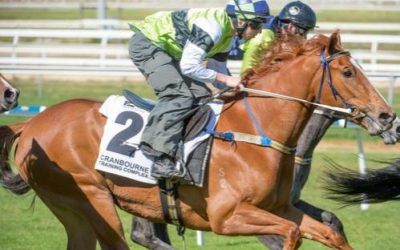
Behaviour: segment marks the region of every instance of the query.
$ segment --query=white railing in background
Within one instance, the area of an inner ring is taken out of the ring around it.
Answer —
[[[49,74],[62,71],[66,73],[82,72],[88,74],[96,73],[107,74],[124,74],[140,74],[128,57],[128,49],[129,39],[133,33],[128,30],[54,30],[32,29],[0,29],[0,70],[15,71],[29,73]],[[345,47],[350,49],[354,58],[358,59],[361,64],[367,72],[400,72],[400,50],[400,35],[342,34],[342,41]],[[228,62],[232,73],[238,73],[241,62],[237,61]],[[396,49],[386,50],[385,47],[395,46]]]
[[[173,8],[212,7],[221,7],[225,5],[227,1],[225,0],[176,0],[172,1],[158,0],[107,0],[107,7],[116,9],[139,8],[156,8],[160,9]],[[400,0],[355,0],[351,1],[345,0],[308,0],[307,2],[316,9],[358,9],[383,10],[388,11],[400,9]],[[97,7],[98,1],[96,0],[32,0],[0,0],[0,8],[77,8],[84,9]],[[277,8],[278,9],[289,1],[283,0],[269,0],[269,4],[272,9]]]
[[[102,20],[96,19],[62,20],[57,19],[55,20],[0,20],[0,29],[103,29],[105,26],[107,29],[120,30],[129,30],[128,20],[112,19],[106,19]],[[348,32],[367,33],[376,32],[383,33],[381,32],[400,34],[400,23],[380,23],[338,22],[318,22],[317,25],[316,32],[331,32],[336,29],[339,29],[343,32]]]

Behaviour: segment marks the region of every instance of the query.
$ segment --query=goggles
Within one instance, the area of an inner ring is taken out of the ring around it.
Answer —
[[[303,36],[304,37],[306,37],[308,33],[309,30],[307,30],[296,25],[297,24],[292,23],[289,21],[281,21],[281,28],[285,31],[289,33],[290,33]]]
[[[247,24],[251,29],[256,30],[261,29],[263,27],[264,23],[264,22],[256,20],[251,20],[247,21]]]

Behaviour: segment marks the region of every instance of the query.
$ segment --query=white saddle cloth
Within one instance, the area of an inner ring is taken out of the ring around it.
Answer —
[[[141,136],[148,118],[149,112],[138,107],[127,101],[124,96],[120,96],[112,95],[104,102],[100,109],[100,113],[107,117],[107,121],[104,130],[100,145],[99,154],[96,162],[95,169],[105,172],[121,176],[145,183],[152,184],[156,184],[157,180],[150,175],[153,162],[142,153],[139,147]],[[184,162],[187,160],[189,155],[199,144],[211,135],[205,132],[201,132],[197,137],[184,144]],[[209,104],[213,111],[207,127],[213,129],[216,125],[224,103],[220,101],[214,101]]]

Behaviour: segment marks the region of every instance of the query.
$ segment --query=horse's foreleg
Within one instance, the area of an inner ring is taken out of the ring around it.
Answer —
[[[305,238],[320,242],[325,245],[337,249],[346,250],[353,249],[348,243],[346,239],[340,233],[328,226],[318,221],[303,213],[299,210],[291,206],[285,210],[285,218],[296,221],[300,221],[300,229],[302,237]]]
[[[302,200],[298,200],[294,205],[295,207],[299,209],[304,213],[308,215],[314,219],[321,222],[339,232],[343,237],[347,239],[345,234],[343,225],[339,218],[332,212],[318,208]]]
[[[296,203],[300,198],[302,190],[306,183],[310,174],[311,168],[311,163],[307,165],[295,164],[294,169],[294,173],[292,185],[291,194],[291,198],[292,204]]]
[[[301,243],[299,227],[295,223],[256,207],[252,205],[241,203],[243,204],[238,205],[232,213],[227,213],[225,216],[221,213],[223,209],[215,209],[219,212],[209,214],[210,215],[210,221],[212,229],[215,233],[225,235],[258,235],[269,234],[280,235],[285,238],[283,249],[288,250],[293,249],[297,249]]]
[[[314,219],[321,222],[326,225],[332,228],[338,232],[347,240],[342,223],[339,219],[334,213],[318,208],[304,201],[300,200],[293,205],[297,208]],[[281,250],[283,245],[283,237],[276,235],[263,235],[258,237],[258,239],[271,250]]]
[[[306,215],[304,215],[301,223],[300,228],[303,237],[320,242],[330,247],[337,249],[346,250],[350,250],[352,248],[341,234],[330,227],[319,222]]]

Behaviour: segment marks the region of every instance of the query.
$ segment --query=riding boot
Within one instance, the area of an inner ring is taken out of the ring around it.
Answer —
[[[172,159],[169,155],[165,154],[160,157],[154,159],[154,162],[151,173],[151,176],[157,179],[166,178],[166,179],[178,177],[182,177],[182,174],[180,170],[176,168],[176,165],[174,159]]]
[[[157,151],[151,148],[149,145],[142,143],[140,146],[140,148],[145,155],[154,161],[151,172],[151,176],[157,179],[161,179],[163,178],[167,179],[174,178],[179,178],[183,177],[183,175],[182,171],[177,168],[177,165],[174,158],[162,152]]]

